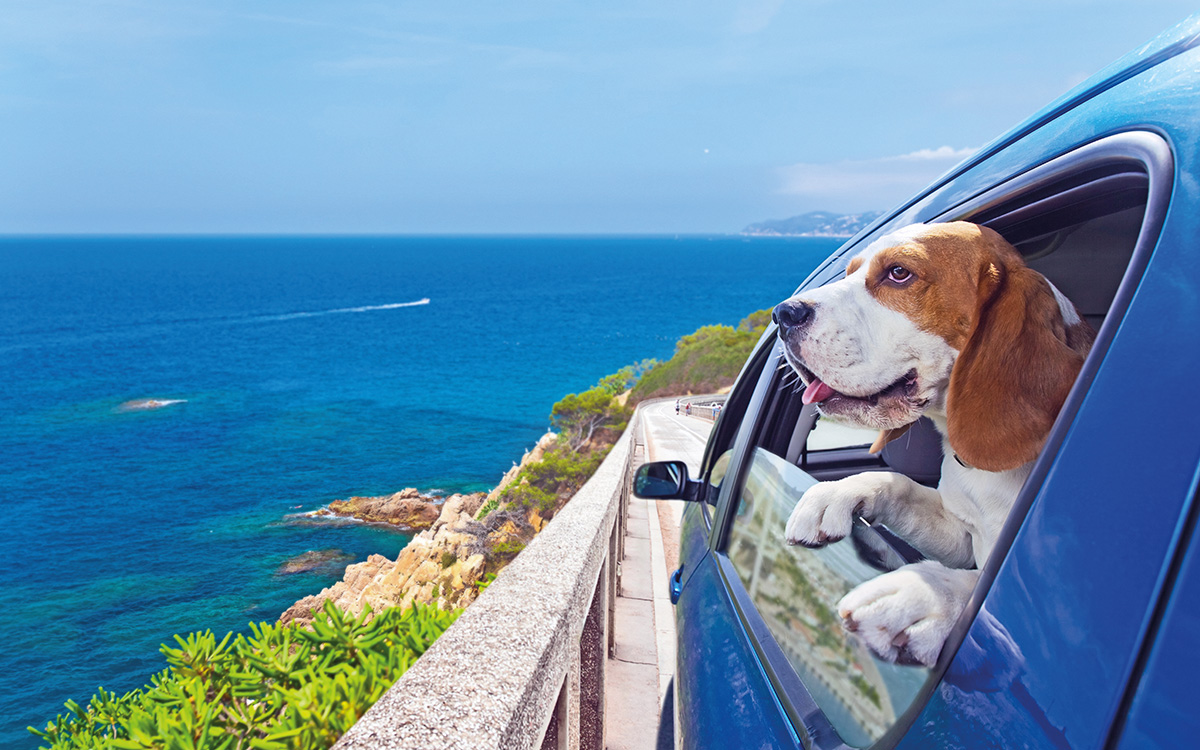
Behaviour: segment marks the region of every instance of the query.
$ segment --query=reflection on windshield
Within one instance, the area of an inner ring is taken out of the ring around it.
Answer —
[[[754,604],[809,692],[846,743],[861,748],[878,739],[910,705],[929,672],[922,668],[892,665],[875,659],[868,650],[842,628],[834,606],[851,588],[880,573],[860,560],[852,544],[843,541],[815,551],[783,544],[785,522],[798,499],[815,481],[799,468],[760,448],[756,448],[731,531],[728,554]]]

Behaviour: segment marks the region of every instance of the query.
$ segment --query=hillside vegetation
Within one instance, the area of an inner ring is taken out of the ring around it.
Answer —
[[[629,403],[635,404],[648,398],[715,392],[732,384],[762,333],[770,322],[771,310],[765,309],[751,314],[741,321],[736,328],[726,325],[709,325],[681,338],[671,359],[654,365],[643,373],[632,390]]]

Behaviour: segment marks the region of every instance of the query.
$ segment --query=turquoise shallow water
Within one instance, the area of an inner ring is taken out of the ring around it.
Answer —
[[[730,323],[785,298],[838,243],[834,240],[724,237],[644,238],[192,238],[0,238],[0,496],[7,521],[0,526],[0,575],[9,604],[0,631],[0,746],[36,747],[23,727],[51,719],[68,697],[85,702],[99,684],[119,692],[140,686],[164,664],[156,649],[173,634],[198,629],[243,631],[250,620],[273,619],[293,601],[338,579],[336,569],[283,577],[275,572],[284,561],[309,549],[340,549],[360,560],[374,551],[394,557],[407,537],[373,527],[296,524],[288,516],[352,494],[383,494],[408,486],[448,492],[488,488],[544,432],[552,402],[637,359],[669,357],[677,338],[707,323]],[[128,410],[121,405],[141,398],[174,402],[154,410]]]

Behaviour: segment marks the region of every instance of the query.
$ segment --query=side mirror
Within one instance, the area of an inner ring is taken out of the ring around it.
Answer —
[[[637,471],[634,478],[633,491],[636,496],[646,499],[671,499],[694,500],[698,498],[700,482],[689,480],[687,466],[683,461],[661,461],[643,464]]]

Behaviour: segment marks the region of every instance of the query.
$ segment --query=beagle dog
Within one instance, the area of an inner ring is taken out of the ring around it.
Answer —
[[[992,229],[964,222],[907,226],[874,242],[849,262],[844,279],[791,297],[773,310],[786,358],[805,383],[802,399],[833,420],[881,430],[871,452],[876,452],[923,416],[929,417],[943,437],[944,458],[939,486],[933,490],[895,472],[868,472],[811,486],[792,511],[785,529],[786,542],[816,548],[848,536],[856,515],[888,525],[928,558],[871,579],[849,592],[836,606],[843,623],[884,660],[932,666],[976,585],[979,573],[1081,367],[1095,334],[1071,302],[1040,274],[1027,267],[1018,251]]]

